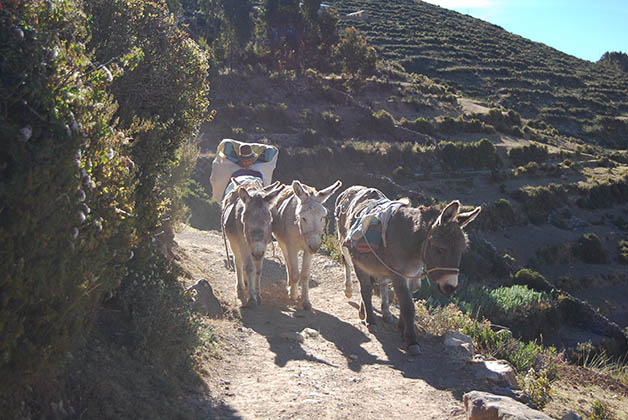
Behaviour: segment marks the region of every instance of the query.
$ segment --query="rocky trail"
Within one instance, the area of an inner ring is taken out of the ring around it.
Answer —
[[[224,316],[210,320],[218,340],[217,359],[211,358],[201,370],[208,385],[210,398],[216,402],[215,418],[274,419],[352,418],[377,419],[415,418],[420,419],[466,419],[462,398],[463,394],[473,390],[494,390],[496,384],[478,380],[478,365],[462,358],[443,344],[443,338],[424,334],[420,339],[421,355],[413,357],[405,353],[401,337],[394,328],[380,320],[376,331],[372,334],[358,318],[359,288],[354,277],[354,297],[348,300],[343,293],[343,270],[339,264],[322,255],[317,255],[313,260],[310,293],[313,311],[304,311],[288,300],[285,268],[272,255],[270,246],[264,264],[262,283],[262,305],[256,308],[241,308],[235,293],[235,274],[227,270],[224,264],[225,252],[221,233],[186,228],[176,236],[179,258],[192,277],[187,285],[201,278],[207,279],[225,312]]]

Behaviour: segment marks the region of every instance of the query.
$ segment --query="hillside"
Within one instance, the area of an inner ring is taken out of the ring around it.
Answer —
[[[466,95],[519,111],[522,117],[551,125],[563,134],[583,139],[588,143],[598,143],[609,147],[628,148],[628,126],[624,118],[628,113],[628,73],[610,59],[595,63],[581,60],[546,46],[510,33],[495,25],[420,1],[410,0],[396,0],[376,2],[365,0],[335,0],[330,2],[342,16],[357,10],[368,10],[368,20],[346,19],[341,23],[356,26],[377,49],[381,56],[398,63],[407,71],[425,75],[454,87]]]
[[[469,33],[500,47],[493,49],[475,46],[477,66],[500,55],[494,51],[506,51],[511,40],[527,52],[512,60],[503,54],[501,65],[513,71],[519,67],[532,68],[532,55],[546,58],[533,66],[548,77],[556,73],[551,66],[577,64],[580,78],[595,86],[605,72],[596,64],[588,63],[504,32],[499,28],[425,3],[390,2],[376,6],[371,2],[334,2],[342,14],[356,8],[370,9],[367,22],[342,20],[343,24],[356,24],[379,49],[381,54],[393,60],[381,62],[377,75],[366,78],[308,70],[303,74],[273,71],[261,65],[223,71],[213,80],[212,105],[216,110],[215,120],[203,126],[200,137],[201,155],[194,176],[204,193],[210,193],[209,177],[215,145],[223,138],[272,143],[281,148],[275,178],[289,184],[294,178],[319,188],[341,179],[346,187],[357,183],[377,187],[392,197],[409,196],[416,205],[461,200],[465,206],[483,205],[483,212],[470,229],[471,248],[463,257],[462,270],[473,291],[479,284],[494,289],[513,286],[513,276],[521,269],[534,269],[548,280],[538,291],[558,291],[548,305],[534,309],[525,322],[500,315],[502,321],[519,325],[517,333],[529,340],[544,338],[545,343],[572,348],[588,340],[613,352],[624,352],[626,341],[622,329],[628,325],[628,307],[625,302],[628,225],[628,156],[625,151],[596,146],[591,136],[576,138],[541,121],[539,117],[517,112],[517,103],[490,101],[503,78],[486,73],[485,82],[462,84],[426,68],[409,74],[395,62],[408,55],[402,44],[386,44],[394,19],[404,15],[404,24],[420,13],[422,28],[398,30],[398,35],[429,31],[443,33],[436,49],[422,48],[425,54],[440,55],[441,70],[457,60],[445,46]],[[544,83],[548,91],[581,97],[576,88],[562,79]],[[216,228],[206,207],[198,207],[190,221],[195,227]],[[583,313],[569,310],[560,296],[575,296],[593,305]],[[619,324],[614,326],[589,319],[588,311],[596,311]],[[626,102],[626,93],[610,87],[606,93],[620,99]],[[449,30],[436,31],[437,21],[451,19]],[[623,83],[624,77],[613,71],[610,75]],[[529,75],[515,74],[515,79],[537,78]],[[571,118],[572,114],[566,111],[560,117]],[[335,229],[330,217],[329,232]],[[534,95],[535,105],[542,97]]]

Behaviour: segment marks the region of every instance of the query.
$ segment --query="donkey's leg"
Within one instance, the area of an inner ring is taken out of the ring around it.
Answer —
[[[351,298],[352,296],[351,268],[351,257],[349,251],[345,246],[341,246],[342,262],[344,266],[345,276],[344,284],[345,288],[345,294],[347,298]]]
[[[257,281],[256,274],[256,267],[253,258],[249,252],[244,259],[244,272],[246,276],[248,281],[249,291],[249,297],[248,306],[253,307],[258,305],[259,303],[256,290],[256,285]]]
[[[234,262],[236,274],[236,281],[235,285],[236,291],[236,295],[243,305],[247,304],[246,293],[246,288],[244,276],[245,276],[244,269],[244,259],[240,248],[237,244],[237,240],[229,240],[232,250],[234,257]]]
[[[303,251],[302,264],[300,275],[301,289],[302,293],[303,305],[304,310],[311,310],[312,308],[309,298],[309,290],[310,270],[312,258],[312,254],[307,249]]]
[[[254,259],[254,266],[255,270],[254,275],[254,279],[256,287],[256,293],[257,305],[261,304],[261,276],[263,265],[263,258],[259,259]]]
[[[408,284],[406,280],[400,277],[396,276],[392,279],[393,286],[400,306],[400,314],[399,325],[409,354],[416,355],[420,353],[417,335],[414,323],[415,310]]]
[[[289,295],[291,300],[296,301],[298,296],[298,284],[299,280],[298,259],[298,251],[292,247],[290,247],[285,244],[280,242],[280,246],[282,250],[286,263],[287,278]]]
[[[382,278],[379,282],[380,293],[381,301],[381,306],[382,316],[385,322],[390,323],[394,322],[394,317],[390,311],[389,288],[389,279]]]
[[[376,328],[376,318],[373,310],[372,301],[372,283],[370,275],[354,266],[354,270],[360,283],[360,289],[362,300],[359,313],[360,319],[364,320],[366,318],[367,327],[371,330]]]

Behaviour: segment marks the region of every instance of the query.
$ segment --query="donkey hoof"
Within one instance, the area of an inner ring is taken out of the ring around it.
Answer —
[[[345,295],[347,298],[351,298],[352,296],[352,290],[350,289],[345,289]]]
[[[250,297],[245,307],[250,308],[254,308],[258,306],[259,306],[259,302],[256,297],[252,296],[253,297]]]
[[[361,303],[359,310],[359,319],[362,320],[366,319],[366,317],[365,308],[363,303]]]
[[[246,294],[244,290],[238,289],[236,291],[238,299],[242,302],[246,302]]]
[[[310,302],[308,301],[304,301],[303,304],[303,310],[307,311],[311,311],[312,310],[312,306]]]
[[[382,317],[384,321],[388,324],[393,324],[395,320],[392,314],[390,313],[385,313]]]
[[[411,355],[415,356],[420,354],[420,348],[418,344],[413,344],[409,346],[407,352]]]
[[[377,325],[374,323],[367,323],[367,328],[370,333],[376,333],[378,329]]]

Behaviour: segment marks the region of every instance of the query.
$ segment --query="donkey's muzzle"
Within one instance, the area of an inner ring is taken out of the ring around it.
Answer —
[[[450,296],[457,288],[457,287],[450,284],[446,284],[442,286],[439,285],[439,289],[444,296]]]
[[[263,251],[261,252],[254,252],[251,254],[252,256],[255,260],[259,260],[263,259],[265,253]]]
[[[320,244],[316,245],[310,245],[308,246],[309,250],[313,253],[316,253],[320,248]]]

